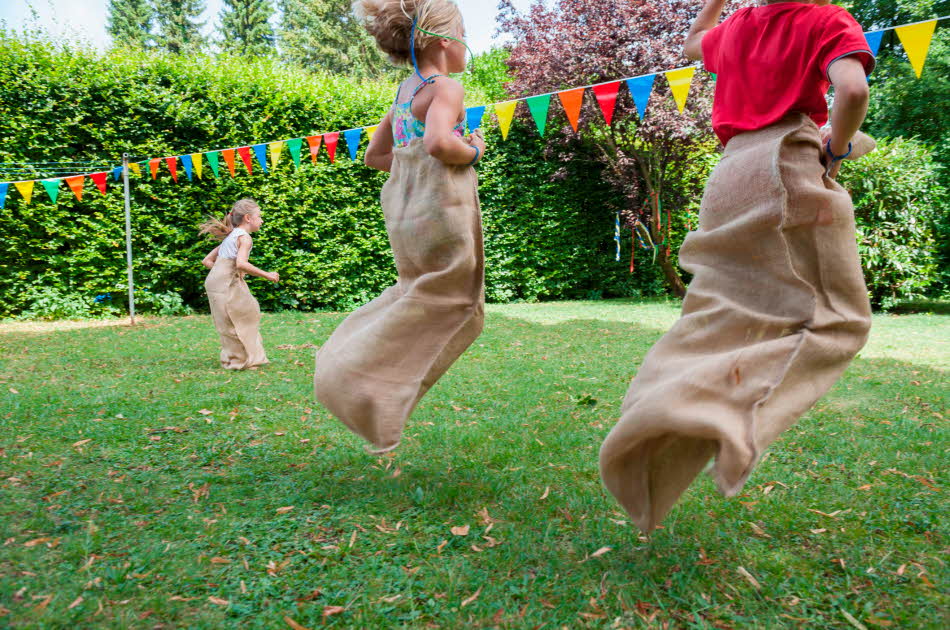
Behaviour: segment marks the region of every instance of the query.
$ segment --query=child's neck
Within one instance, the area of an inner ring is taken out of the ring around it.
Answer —
[[[419,65],[419,72],[424,77],[428,77],[434,75],[448,75],[448,64],[443,55],[439,55],[436,57],[430,57],[420,60]]]

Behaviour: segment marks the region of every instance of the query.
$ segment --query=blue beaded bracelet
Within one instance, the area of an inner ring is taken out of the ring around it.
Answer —
[[[826,150],[828,154],[832,159],[832,163],[843,160],[850,156],[853,149],[851,141],[850,143],[849,141],[848,152],[840,156],[836,156],[833,152],[831,148],[831,142],[829,138],[826,145]]]
[[[474,148],[476,152],[475,157],[466,165],[468,166],[472,166],[479,160],[480,154],[480,149],[476,146],[472,146],[472,148]]]

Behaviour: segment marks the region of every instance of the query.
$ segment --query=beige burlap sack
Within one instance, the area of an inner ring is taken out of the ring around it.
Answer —
[[[678,323],[648,352],[623,401],[621,417],[600,448],[600,465],[603,482],[643,532],[654,529],[712,457],[716,457],[712,473],[721,492],[730,496],[739,493],[764,449],[829,390],[865,343],[870,326],[870,305],[857,250],[852,201],[845,189],[825,176],[818,130],[808,117],[796,114],[770,127],[733,137],[708,182],[701,207],[699,230],[688,235],[679,254],[682,267],[693,275]],[[874,145],[865,135],[856,149],[866,152]],[[818,224],[818,217],[831,218],[831,224]]]
[[[205,282],[212,318],[220,337],[221,344],[220,363],[225,369],[244,369],[268,363],[259,329],[261,314],[258,302],[251,294],[242,274],[235,269],[235,260],[218,257]]]
[[[480,334],[484,319],[484,259],[477,177],[473,168],[446,165],[426,153],[420,138],[405,148],[395,148],[391,176],[382,189],[381,202],[398,275],[398,282],[345,319],[316,354],[314,384],[316,398],[345,425],[382,451],[398,445],[406,420],[420,399]]]

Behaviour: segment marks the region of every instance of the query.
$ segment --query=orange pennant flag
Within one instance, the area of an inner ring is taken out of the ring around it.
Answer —
[[[153,158],[149,160],[149,166],[152,177],[153,180],[157,178],[160,162],[160,158]]]
[[[223,149],[221,153],[227,165],[229,170],[232,177],[235,177],[235,149]]]
[[[79,176],[68,177],[64,179],[78,200],[81,201],[82,197],[85,177],[82,175],[77,175]]]
[[[173,157],[166,157],[165,159],[172,176],[174,182],[177,183],[177,157],[171,156]]]
[[[318,135],[316,136],[312,136],[306,137],[309,146],[312,163],[316,163],[320,147],[323,139],[322,135]]]
[[[580,112],[583,102],[585,88],[579,88],[560,92],[559,91],[558,96],[570,123],[575,132],[578,130],[578,125]]]

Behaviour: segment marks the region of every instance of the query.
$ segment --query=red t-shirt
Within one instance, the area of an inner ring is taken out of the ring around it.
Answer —
[[[845,9],[832,5],[822,6],[797,2],[784,2],[760,7],[741,9],[704,35],[701,46],[706,70],[717,74],[712,120],[714,130],[724,145],[735,135],[769,126],[793,111],[808,114],[819,127],[829,120],[825,97],[830,85],[827,72],[832,62],[849,55],[858,55],[869,75],[876,63],[860,26]]]

